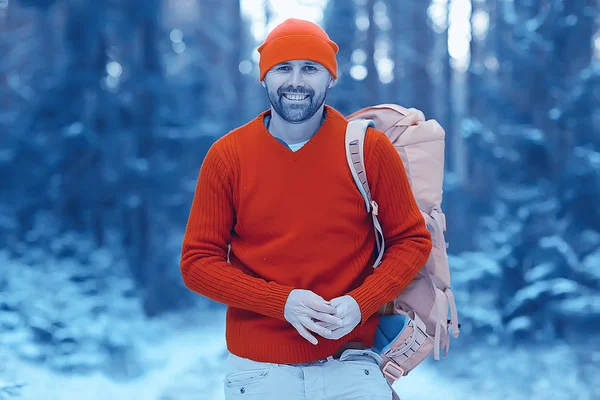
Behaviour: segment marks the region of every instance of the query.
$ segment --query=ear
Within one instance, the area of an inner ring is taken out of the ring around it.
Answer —
[[[329,89],[330,89],[336,85],[337,84],[337,80],[332,77],[330,78],[329,87],[328,85]]]
[[[266,85],[264,80],[263,80],[260,82],[262,86],[266,88]]]

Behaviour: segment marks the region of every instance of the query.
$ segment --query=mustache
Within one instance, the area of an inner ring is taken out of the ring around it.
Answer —
[[[292,87],[288,87],[286,88],[279,88],[276,93],[280,96],[281,96],[285,93],[297,94],[304,95],[308,95],[310,96],[314,94],[314,91],[309,89],[296,89]]]

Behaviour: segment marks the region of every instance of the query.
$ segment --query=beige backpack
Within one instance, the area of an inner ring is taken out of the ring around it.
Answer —
[[[372,216],[376,234],[378,255],[374,268],[380,264],[385,248],[382,230],[377,218],[378,208],[387,206],[378,203],[371,196],[364,164],[363,146],[366,129],[371,126],[385,133],[397,150],[403,162],[415,197],[433,241],[433,246],[428,261],[411,283],[400,293],[396,299],[379,310],[380,314],[406,315],[405,324],[397,329],[401,331],[380,354],[385,361],[381,368],[390,383],[407,374],[433,352],[434,359],[439,360],[441,349],[447,356],[450,340],[450,333],[457,339],[459,335],[458,317],[453,294],[450,288],[450,274],[445,236],[446,225],[445,216],[441,208],[444,165],[445,131],[435,120],[426,120],[422,112],[413,108],[408,109],[392,104],[383,104],[362,109],[349,116],[349,122],[346,134],[346,152],[349,166],[359,189],[364,198],[367,210]]]

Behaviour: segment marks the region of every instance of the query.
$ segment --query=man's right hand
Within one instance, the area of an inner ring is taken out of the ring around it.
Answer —
[[[309,332],[309,330],[324,337],[331,337],[331,330],[318,325],[316,322],[322,322],[338,326],[342,326],[342,320],[334,315],[337,309],[320,296],[309,290],[295,289],[290,292],[284,308],[284,317],[298,332],[303,337],[314,345],[318,344],[318,340]]]

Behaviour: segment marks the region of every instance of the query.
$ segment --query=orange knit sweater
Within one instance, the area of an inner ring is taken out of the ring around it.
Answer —
[[[239,356],[263,362],[284,363],[308,362],[332,356],[345,342],[359,341],[371,347],[378,320],[377,310],[404,289],[425,263],[431,248],[431,238],[414,198],[400,157],[383,133],[373,129],[368,130],[365,142],[365,164],[373,199],[379,203],[379,217],[385,237],[386,251],[380,266],[373,270],[375,238],[372,221],[347,165],[345,150],[346,118],[327,105],[325,121],[309,142],[296,152],[292,152],[269,133],[264,124],[265,112],[252,121],[217,140],[207,153],[201,168],[182,246],[181,271],[185,284],[190,290],[227,305],[226,338],[229,351]],[[307,342],[284,318],[284,306],[290,291],[295,288],[311,290],[327,300],[348,294],[356,298],[362,313],[362,321],[351,333],[337,341],[320,337],[317,346]]]

